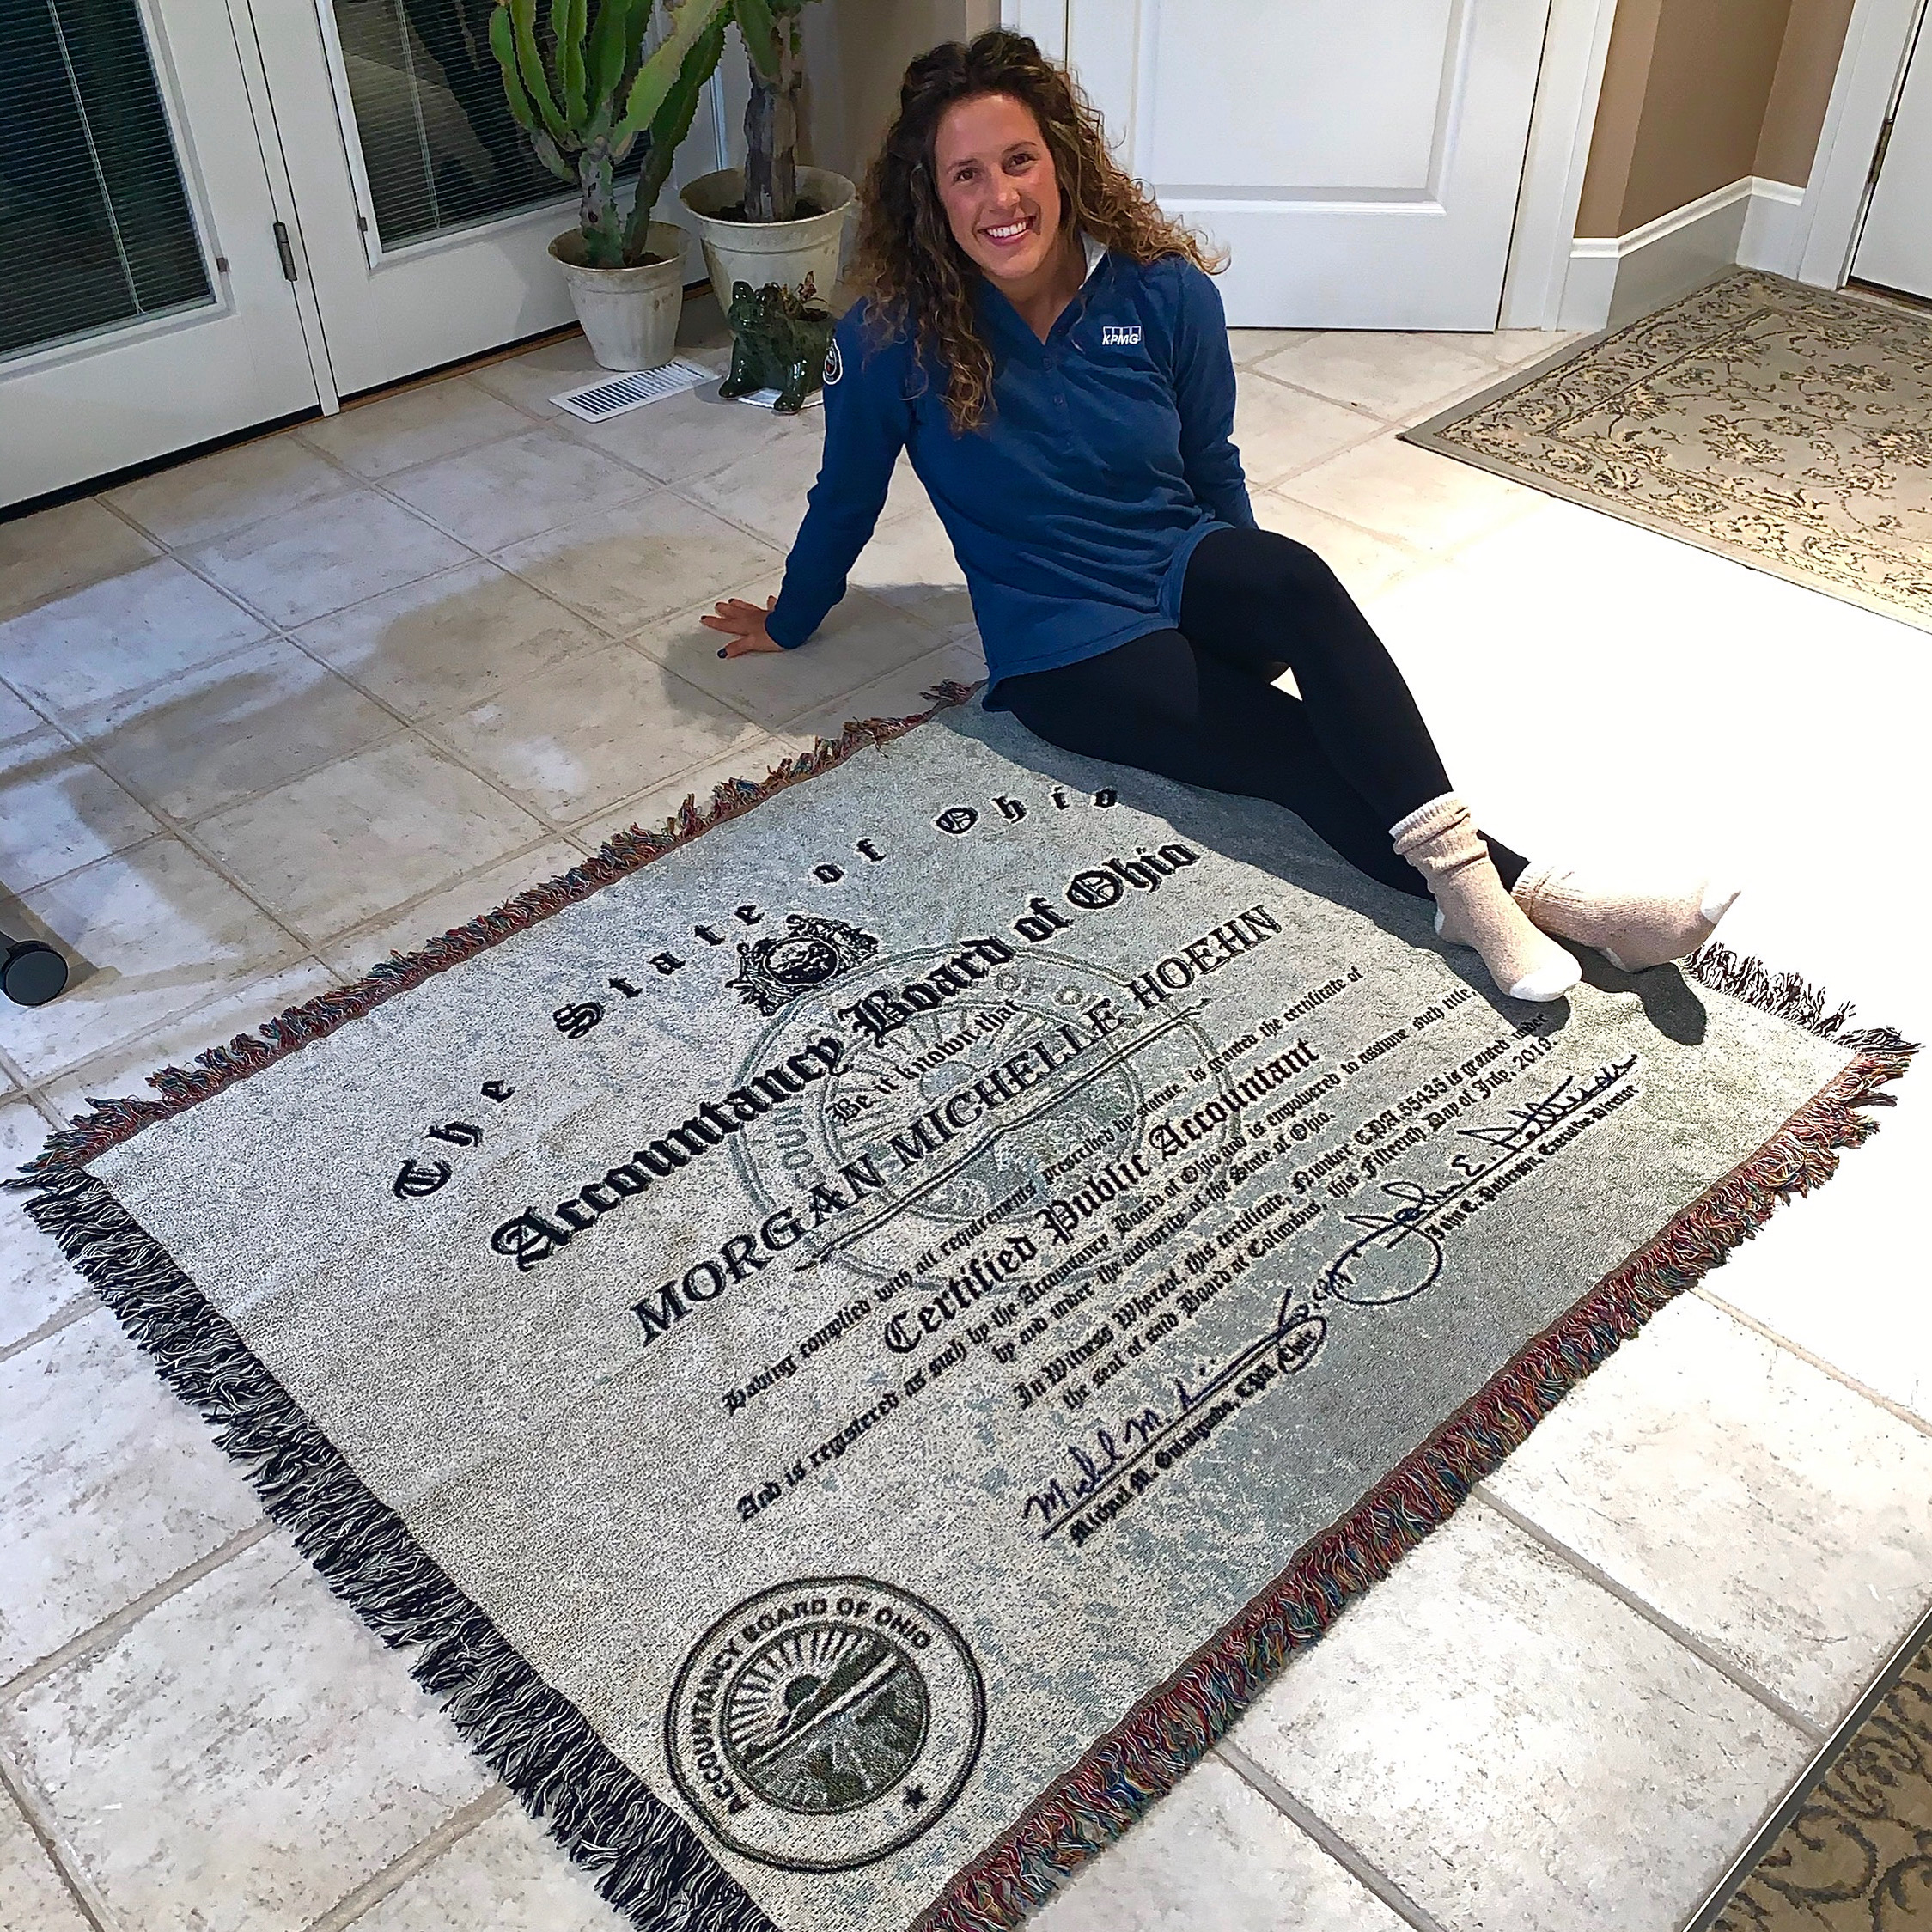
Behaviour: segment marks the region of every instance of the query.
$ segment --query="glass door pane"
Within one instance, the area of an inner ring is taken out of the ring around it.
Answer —
[[[0,505],[14,504],[306,408],[320,399],[294,283],[286,278],[277,235],[278,215],[233,21],[223,0],[0,0]]]
[[[16,354],[90,332],[215,301],[135,0],[11,0],[0,9],[0,356]]]
[[[384,249],[560,197],[567,187],[541,166],[509,112],[501,76],[488,43],[488,24],[495,0],[333,0],[333,14],[376,228]]]

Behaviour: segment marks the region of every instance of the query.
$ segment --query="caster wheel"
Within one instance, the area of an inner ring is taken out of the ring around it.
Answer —
[[[55,948],[40,942],[29,940],[9,944],[0,962],[0,990],[10,1002],[25,1006],[37,1006],[51,1001],[61,992],[67,984],[68,968],[65,960]]]

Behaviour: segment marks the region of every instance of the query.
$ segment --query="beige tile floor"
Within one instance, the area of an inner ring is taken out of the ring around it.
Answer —
[[[861,716],[905,712],[938,678],[977,674],[978,640],[943,533],[908,474],[823,637],[797,656],[719,664],[695,614],[714,596],[770,589],[816,466],[817,417],[791,424],[699,393],[587,430],[545,400],[590,367],[572,338],[0,528],[0,926],[50,932],[79,957],[77,984],[42,1011],[0,1007],[0,1161],[21,1158],[62,1118],[566,868],[610,833]],[[1913,1095],[1874,1144],[1599,1372],[1455,1518],[1291,1668],[1219,1751],[1040,1917],[1048,1932],[1669,1932],[1932,1595],[1932,1304],[1912,1228],[1931,1145]],[[204,1430],[163,1393],[48,1245],[0,1203],[0,1929],[34,1932],[617,1932],[613,1917],[259,1513]],[[1728,936],[1923,1035],[1922,783],[1910,740],[1932,709],[1925,634],[1405,447],[1393,432],[1558,344],[1556,338],[1238,332],[1240,435],[1261,521],[1319,548],[1370,607],[1484,817],[1529,850],[1709,850],[1749,881]]]

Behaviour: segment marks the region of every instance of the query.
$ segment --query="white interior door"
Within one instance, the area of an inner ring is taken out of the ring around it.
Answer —
[[[255,15],[298,210],[307,273],[312,276],[336,388],[348,395],[571,321],[570,302],[547,244],[574,224],[574,197],[539,164],[509,116],[486,34],[493,0],[256,0]],[[676,182],[718,165],[709,101],[680,155]]]
[[[11,504],[317,404],[318,393],[294,286],[284,276],[276,232],[278,213],[251,107],[241,44],[220,0],[0,0],[0,52],[18,101],[0,134],[0,499]]]
[[[1853,257],[1850,273],[1857,279],[1932,300],[1932,52],[1923,15],[1900,92],[1885,135],[1882,159]]]
[[[1542,50],[1547,0],[1068,0],[1068,60],[1103,113],[1118,154],[1171,214],[1187,217],[1232,251],[1220,285],[1230,322],[1237,326],[1488,331],[1496,322]]]

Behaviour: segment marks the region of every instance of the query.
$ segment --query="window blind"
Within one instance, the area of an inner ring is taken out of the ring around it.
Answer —
[[[0,357],[213,299],[135,0],[0,0]]]
[[[509,112],[501,75],[487,40],[492,0],[333,0],[334,14],[380,238],[385,247],[470,224],[569,193],[569,187],[540,166]]]

